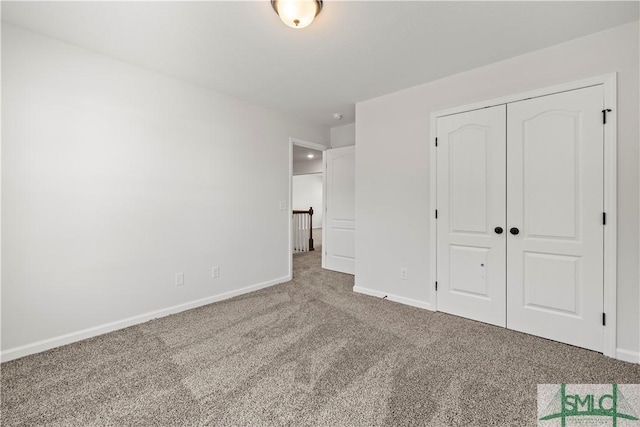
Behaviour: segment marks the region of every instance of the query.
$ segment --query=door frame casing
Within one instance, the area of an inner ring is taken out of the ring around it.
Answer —
[[[430,237],[430,280],[428,287],[433,309],[437,311],[437,293],[434,288],[437,278],[437,221],[435,217],[437,206],[437,149],[435,145],[437,134],[437,118],[446,116],[558,93],[599,85],[603,85],[604,101],[604,108],[612,110],[607,115],[607,122],[603,131],[604,154],[604,197],[603,206],[607,221],[604,227],[604,242],[603,309],[606,314],[606,324],[604,328],[604,355],[618,359],[616,346],[617,326],[617,279],[616,275],[617,257],[617,76],[615,72],[602,75],[479,102],[433,112],[430,115],[430,137],[429,143],[430,167]]]
[[[326,145],[293,137],[289,137],[289,173],[288,218],[288,256],[289,280],[293,279],[293,262],[292,221],[292,214],[291,214],[293,199],[292,191],[293,189],[293,146],[295,145],[323,152],[323,163],[324,161],[324,151],[330,148]],[[323,204],[326,191],[325,174],[323,170]],[[322,222],[323,236],[324,240],[324,214],[323,216]],[[324,262],[324,252],[322,256],[323,264]]]

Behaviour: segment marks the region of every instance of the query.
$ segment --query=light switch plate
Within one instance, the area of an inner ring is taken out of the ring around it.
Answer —
[[[180,286],[184,285],[184,273],[177,273],[175,276],[175,284],[176,286]]]

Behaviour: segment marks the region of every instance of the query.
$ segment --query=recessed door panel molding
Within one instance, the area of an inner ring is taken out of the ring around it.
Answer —
[[[523,186],[522,190],[525,216],[523,234],[528,237],[560,239],[579,239],[580,173],[580,132],[584,126],[581,111],[548,110],[522,122],[523,162]]]
[[[507,141],[507,227],[525,231],[516,235],[510,234],[507,243],[507,327],[513,329],[598,351],[603,351],[603,228],[602,219],[604,190],[603,185],[603,86],[596,86],[508,104]]]
[[[506,111],[505,106],[500,106],[439,118],[437,122],[438,134],[438,174],[437,178],[438,216],[437,226],[438,310],[501,326],[506,325],[505,310],[506,299],[505,284],[506,273],[504,268],[506,235],[495,232],[495,227],[504,227],[506,219],[505,203],[506,181],[505,171],[506,151],[505,139]]]
[[[486,300],[490,300],[490,293],[487,284],[487,266],[489,259],[490,248],[472,247],[450,245],[450,292],[457,294],[466,294],[464,295]]]
[[[490,126],[466,125],[448,134],[449,157],[450,161],[449,174],[450,204],[449,208],[451,232],[476,233],[486,234],[488,226],[487,200],[491,189],[487,188],[491,180],[490,171],[487,167],[487,156],[491,155]]]
[[[434,235],[432,266],[436,266],[437,310],[497,325],[616,356],[615,243],[615,210],[615,116],[606,116],[615,108],[615,74],[491,101],[432,114],[437,139],[432,149],[432,205],[438,212],[431,222]]]
[[[580,288],[581,278],[580,280],[581,261],[580,257],[551,254],[524,252],[523,273],[524,280],[523,287],[524,288],[522,306],[527,309],[557,312],[563,315],[581,316],[582,294]]]

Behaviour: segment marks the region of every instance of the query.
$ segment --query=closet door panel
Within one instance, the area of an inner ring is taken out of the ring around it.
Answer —
[[[508,233],[507,245],[507,327],[551,339],[602,352],[604,331],[601,322],[603,306],[603,132],[601,114],[603,99],[602,86],[581,89],[512,103],[507,105],[507,228],[519,230],[517,234]]]
[[[438,142],[437,155],[437,205],[438,209],[437,232],[437,271],[438,281],[437,310],[505,327],[506,317],[505,284],[505,233],[496,234],[495,227],[505,228],[505,159],[505,105],[495,107],[438,118],[437,125]]]

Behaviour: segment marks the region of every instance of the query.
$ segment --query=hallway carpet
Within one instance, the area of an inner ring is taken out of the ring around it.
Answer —
[[[1,368],[1,420],[3,426],[375,426],[531,426],[536,425],[536,386],[540,383],[640,383],[640,366],[610,359],[593,352],[441,313],[435,313],[352,292],[353,277],[320,269],[320,251],[295,256],[294,279],[287,283],[3,364]]]

